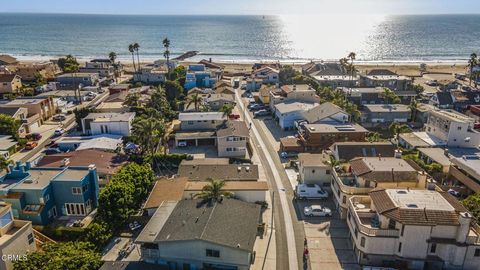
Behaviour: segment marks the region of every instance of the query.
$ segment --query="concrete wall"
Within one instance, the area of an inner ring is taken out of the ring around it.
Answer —
[[[320,164],[322,165],[316,166],[304,166],[302,161],[300,162],[299,171],[300,179],[303,183],[310,184],[317,184],[323,188],[330,188],[330,184],[332,176],[331,173],[332,171],[331,166]]]
[[[111,134],[117,135],[128,136],[131,134],[131,122],[91,122],[90,125],[90,135]],[[108,128],[108,132],[105,132],[105,127]],[[102,125],[104,128],[104,132],[102,132]]]

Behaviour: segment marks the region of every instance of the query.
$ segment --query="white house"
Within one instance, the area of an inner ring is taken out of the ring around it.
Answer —
[[[348,201],[348,215],[347,222],[356,257],[360,265],[383,266],[387,265],[400,269],[461,269],[470,270],[479,269],[480,259],[480,238],[477,225],[472,222],[473,217],[457,200],[448,193],[430,190],[396,189],[380,189],[370,192],[369,196],[353,196]]]
[[[299,165],[299,179],[302,183],[309,184],[316,184],[322,187],[322,188],[330,190],[330,185],[332,177],[332,173],[331,172],[332,168],[329,162],[329,155],[324,153],[318,154],[300,153],[298,157]]]
[[[124,112],[126,113],[91,113],[86,117],[82,119],[82,125],[83,133],[87,135],[114,134],[113,135],[129,136],[131,133],[132,123],[136,113]]]
[[[264,84],[275,84],[279,83],[279,70],[273,68],[269,66],[265,66],[265,67],[253,71],[252,76],[253,78],[262,80],[263,85]]]

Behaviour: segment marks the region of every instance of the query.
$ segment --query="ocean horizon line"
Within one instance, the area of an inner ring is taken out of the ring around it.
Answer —
[[[169,16],[173,17],[182,16],[261,16],[305,16],[314,17],[316,16],[335,15],[335,13],[304,14],[287,14],[255,13],[221,13],[210,13],[212,14],[204,13],[172,13],[166,14],[158,13],[152,14],[146,13],[140,14],[142,13],[87,13],[65,12],[49,12],[27,11],[22,11],[8,12],[0,11],[0,15],[4,14],[39,15],[76,15],[119,16],[163,16],[167,17]],[[464,16],[473,15],[480,15],[480,12],[476,13],[468,12],[463,13],[374,13],[364,14],[362,15],[367,17],[372,16],[445,16],[466,15]]]

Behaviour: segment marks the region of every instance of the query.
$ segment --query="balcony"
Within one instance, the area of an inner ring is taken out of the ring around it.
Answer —
[[[472,223],[469,233],[467,236],[466,241],[467,244],[474,244],[479,245],[480,243],[480,226],[476,223]]]
[[[364,195],[369,193],[372,189],[373,188],[360,187],[352,173],[338,172],[335,170],[333,170],[333,176],[342,193],[350,195]]]
[[[348,218],[348,222],[352,224],[360,232],[368,236],[377,237],[399,237],[399,230],[393,229],[380,229],[381,225],[378,219],[376,212],[370,208],[371,201],[368,196],[355,196],[350,198],[348,204],[350,214]]]

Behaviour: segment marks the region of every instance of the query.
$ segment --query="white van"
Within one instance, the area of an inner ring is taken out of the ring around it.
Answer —
[[[301,199],[327,199],[328,197],[328,192],[322,189],[319,185],[315,184],[298,184],[295,191],[296,198]]]

